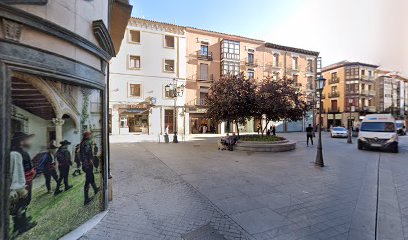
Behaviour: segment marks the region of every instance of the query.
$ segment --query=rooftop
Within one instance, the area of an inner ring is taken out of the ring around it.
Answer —
[[[257,42],[265,44],[266,47],[276,49],[299,53],[304,54],[316,56],[320,55],[318,51],[313,51],[297,48],[280,45],[267,42],[263,40],[256,39],[243,36],[225,33],[209,30],[193,27],[187,26],[183,26],[169,23],[156,21],[142,18],[132,17],[131,19],[137,20],[148,21],[154,23],[167,25],[175,27],[184,28],[188,31],[197,31],[210,33],[235,38],[244,39],[244,40]]]
[[[345,60],[327,66],[322,68],[322,72],[324,72],[335,69],[347,66],[351,66],[355,65],[360,66],[364,66],[369,67],[376,68],[380,67],[377,65],[371,64],[359,62],[352,62]]]

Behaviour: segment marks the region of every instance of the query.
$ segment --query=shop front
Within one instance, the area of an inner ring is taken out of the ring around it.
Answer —
[[[119,120],[120,118],[119,127],[119,134],[149,134],[149,106],[145,104],[138,105],[126,105],[119,109]]]
[[[59,239],[108,207],[108,127],[107,90],[108,62],[115,53],[109,31],[104,22],[95,16],[88,16],[89,22],[83,22],[94,42],[85,38],[81,34],[69,31],[63,26],[55,24],[52,17],[58,16],[58,8],[61,1],[43,1],[42,5],[35,6],[36,10],[42,8],[48,15],[41,17],[31,14],[43,12],[32,10],[29,6],[11,5],[0,3],[0,21],[2,30],[0,36],[0,93],[1,97],[0,106],[1,135],[0,140],[0,239]],[[118,7],[113,3],[101,2],[89,4],[104,4],[113,8]]]
[[[190,133],[193,134],[202,134],[213,133],[215,134],[220,132],[218,124],[210,118],[207,117],[205,108],[196,108],[198,109],[190,110],[189,113],[190,124],[189,122],[190,129]]]

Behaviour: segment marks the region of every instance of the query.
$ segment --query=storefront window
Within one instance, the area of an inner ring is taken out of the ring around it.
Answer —
[[[101,91],[97,90],[26,75],[12,77],[11,100],[12,104],[11,119],[10,180],[10,237],[18,239],[57,239],[103,210],[103,167],[102,100]]]

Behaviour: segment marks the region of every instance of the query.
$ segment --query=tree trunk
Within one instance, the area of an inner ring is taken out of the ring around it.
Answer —
[[[266,120],[266,124],[264,130],[262,130],[266,132],[267,131],[267,127],[270,121],[271,120]]]
[[[239,130],[238,121],[235,121],[235,123],[237,130],[237,135],[239,136],[240,135]]]

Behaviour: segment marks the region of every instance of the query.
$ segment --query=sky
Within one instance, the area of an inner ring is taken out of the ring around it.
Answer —
[[[382,69],[396,71],[408,77],[408,15],[406,11],[408,7],[408,0],[249,0],[208,0],[204,1],[190,0],[131,0],[133,7],[132,16],[153,20],[188,26],[254,38],[278,44],[311,50],[320,52],[324,66],[343,60],[356,61],[380,65]]]

